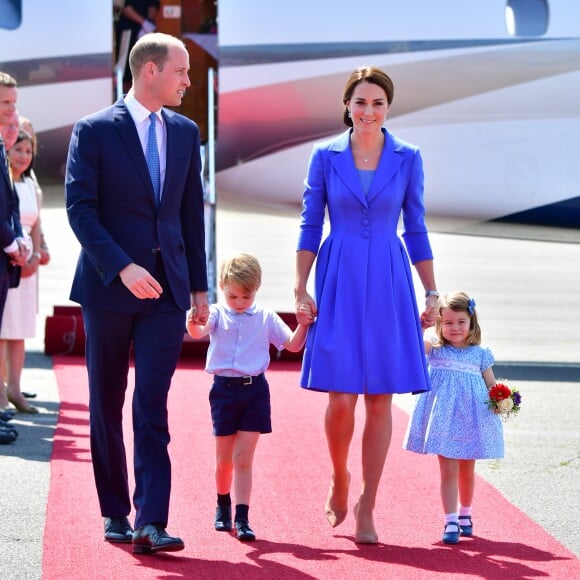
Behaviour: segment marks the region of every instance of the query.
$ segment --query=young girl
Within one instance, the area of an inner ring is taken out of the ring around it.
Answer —
[[[437,454],[439,461],[441,481],[440,486],[441,499],[445,515],[445,525],[442,539],[444,543],[458,543],[460,535],[471,536],[473,532],[471,509],[474,492],[475,459],[502,458],[504,453],[503,430],[500,418],[489,409],[486,402],[489,398],[488,391],[496,382],[492,367],[494,359],[490,349],[480,346],[481,334],[474,302],[465,292],[453,292],[440,300],[439,315],[436,324],[436,334],[432,342],[425,341],[425,348],[430,368],[432,391],[419,395],[403,444],[405,449],[419,453]],[[458,494],[460,503],[459,514],[457,510]]]
[[[232,522],[230,489],[234,478],[235,504],[235,523],[237,538],[242,541],[255,541],[255,534],[249,525],[248,514],[252,482],[252,462],[260,433],[271,433],[271,415],[269,386],[264,374],[270,361],[269,352],[270,342],[278,348],[296,352],[303,347],[306,337],[307,325],[312,322],[312,317],[306,315],[293,333],[275,312],[258,307],[253,303],[261,282],[261,269],[257,258],[247,254],[240,254],[224,261],[221,267],[219,284],[226,303],[212,305],[207,323],[203,326],[192,323],[193,311],[188,312],[187,331],[194,339],[210,335],[210,344],[207,355],[206,371],[215,375],[209,396],[216,446],[216,469],[217,505],[214,526],[217,531],[232,531]]]

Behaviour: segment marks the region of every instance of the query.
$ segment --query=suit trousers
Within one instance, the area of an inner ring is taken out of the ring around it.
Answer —
[[[93,309],[83,306],[83,314],[86,336],[86,359],[89,381],[90,436],[94,475],[102,516],[115,517],[127,515],[131,512],[127,473],[127,464],[122,425],[123,410],[132,350],[135,369],[135,385],[132,402],[135,488],[132,500],[136,509],[135,528],[151,523],[167,525],[171,484],[171,465],[167,447],[170,440],[168,427],[167,402],[170,385],[180,354],[185,328],[185,313],[176,305],[166,284],[161,286],[166,290],[158,300],[144,300],[142,309],[134,315]]]

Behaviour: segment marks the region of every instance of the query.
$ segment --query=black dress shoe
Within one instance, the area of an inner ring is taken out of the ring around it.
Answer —
[[[250,528],[248,520],[244,518],[240,518],[235,521],[237,539],[238,538],[241,541],[254,541],[256,538],[255,534],[251,528]]]
[[[17,439],[17,435],[12,431],[8,431],[3,429],[0,429],[0,444],[8,444],[13,442]]]
[[[225,531],[230,532],[232,529],[232,523],[231,506],[217,506],[215,519],[214,526],[216,531]]]
[[[149,553],[153,553],[162,551],[169,552],[184,550],[184,543],[181,538],[169,536],[162,525],[156,524],[148,524],[136,529],[133,535],[133,552],[138,554]]]
[[[104,517],[104,537],[105,541],[116,543],[132,543],[133,531],[127,517],[123,516],[124,517]]]

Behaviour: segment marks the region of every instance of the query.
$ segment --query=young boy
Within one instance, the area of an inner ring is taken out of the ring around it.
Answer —
[[[187,329],[190,336],[200,338],[209,334],[210,340],[207,356],[206,371],[215,376],[209,397],[216,445],[216,468],[217,506],[214,526],[217,531],[232,531],[232,522],[230,490],[234,479],[235,511],[235,525],[237,538],[242,541],[253,541],[256,537],[249,524],[248,513],[252,482],[252,463],[259,435],[272,432],[269,386],[264,374],[269,364],[269,347],[271,342],[280,350],[299,351],[305,343],[307,326],[300,323],[293,333],[275,312],[254,305],[255,297],[261,283],[261,268],[257,258],[247,254],[238,254],[224,261],[221,267],[219,285],[225,299],[225,304],[215,304],[210,307],[210,314],[206,325],[195,325],[192,320],[195,312],[190,310],[187,317]],[[311,325],[313,317],[305,315],[304,320]]]

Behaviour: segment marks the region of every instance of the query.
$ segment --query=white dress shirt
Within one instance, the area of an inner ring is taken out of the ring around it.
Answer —
[[[151,112],[136,99],[133,92],[129,91],[124,100],[128,110],[136,126],[144,155],[146,157],[146,151],[150,121],[149,116]],[[158,121],[156,124],[156,135],[160,165],[160,196],[162,196],[165,177],[166,163],[166,145],[167,141],[166,132],[166,127],[161,113],[162,109],[155,112]]]

